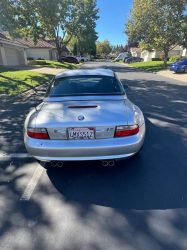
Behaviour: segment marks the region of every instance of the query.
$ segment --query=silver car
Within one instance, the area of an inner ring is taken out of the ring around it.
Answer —
[[[64,161],[71,161],[98,160],[102,161],[104,166],[110,165],[114,165],[115,161],[133,156],[141,150],[144,142],[145,134],[145,123],[143,114],[140,109],[136,106],[128,99],[122,84],[113,71],[104,69],[95,69],[91,70],[68,70],[56,75],[50,83],[47,89],[43,102],[29,113],[25,121],[24,128],[24,142],[27,150],[32,156],[41,161],[51,162],[53,166],[62,166]]]

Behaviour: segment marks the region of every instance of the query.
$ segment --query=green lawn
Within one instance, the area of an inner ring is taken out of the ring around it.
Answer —
[[[121,60],[122,61],[118,61],[118,63],[123,64],[125,63]]]
[[[144,70],[156,72],[169,69],[171,62],[167,62],[167,66],[163,66],[163,61],[153,61],[149,62],[144,62],[134,63],[130,64],[130,66],[143,69]]]
[[[48,74],[44,74],[31,71],[21,70],[12,69],[1,67],[0,68],[0,94],[9,94],[12,96],[14,96],[29,89],[33,86],[41,85],[54,77],[53,75]],[[32,84],[31,82],[32,79]]]
[[[47,63],[44,65],[36,65],[34,66],[43,67],[56,68],[69,69],[73,69],[77,67],[77,64],[74,64],[65,62],[61,63],[56,61],[40,60],[35,60],[39,62],[45,61]]]

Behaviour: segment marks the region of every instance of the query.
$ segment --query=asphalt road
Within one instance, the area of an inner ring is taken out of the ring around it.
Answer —
[[[33,96],[23,99],[21,103],[16,103],[8,110],[0,111],[0,250],[109,250],[187,250],[187,87],[185,83],[165,78],[156,74],[142,72],[116,63],[103,61],[101,62],[91,62],[84,65],[85,68],[106,67],[113,69],[117,74],[124,84],[128,84],[127,94],[130,100],[141,108],[145,116],[147,130],[145,144],[141,153],[133,158],[117,163],[115,167],[107,168],[102,167],[100,162],[80,162],[66,163],[62,169],[50,169],[46,170],[36,161],[28,156],[24,146],[22,133],[25,116],[33,106]],[[41,101],[45,90],[38,91],[37,102]]]

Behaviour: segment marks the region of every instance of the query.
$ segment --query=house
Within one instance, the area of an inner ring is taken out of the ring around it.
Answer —
[[[63,49],[61,56],[64,57],[65,57],[72,54],[71,53],[71,52],[69,48],[65,46]],[[45,41],[49,43],[55,47],[56,47],[56,45],[53,39],[47,37],[43,39],[45,40]]]
[[[28,47],[26,45],[16,41],[13,41],[9,39],[3,34],[0,31],[0,65],[6,66],[9,65],[17,66],[22,65],[27,65],[27,61],[26,50]]]
[[[133,57],[141,57],[141,53],[139,48],[135,47],[136,48],[130,48],[130,51]]]
[[[57,52],[56,48],[55,43],[52,39],[40,37],[38,40],[36,46],[33,42],[31,38],[18,38],[14,39],[14,42],[20,43],[26,46],[25,50],[27,57],[28,58],[32,58],[35,60],[39,59],[50,60],[57,60]],[[62,56],[66,56],[70,54],[70,53],[69,49],[65,47],[63,52],[62,55]],[[1,34],[6,38],[9,36],[9,32],[5,31],[1,32],[0,33]]]
[[[151,61],[153,59],[158,59],[160,58],[160,54],[162,54],[164,53],[158,50],[153,50],[152,52],[144,51],[141,52],[141,56],[139,56],[145,60],[143,61]],[[180,55],[181,53],[181,47],[177,45],[178,46],[174,47],[170,52],[169,50],[168,58],[172,57],[173,56]]]
[[[25,39],[27,38],[18,38],[20,39],[15,39],[18,41],[22,43],[23,43],[29,47],[26,49],[26,53],[28,58],[32,58],[35,60],[39,59],[50,60],[57,60],[57,54],[56,47],[53,45],[49,43],[42,38],[40,38],[37,40],[37,44],[35,45],[31,38]]]
[[[187,57],[187,48],[181,50],[181,55],[185,57],[186,55]]]

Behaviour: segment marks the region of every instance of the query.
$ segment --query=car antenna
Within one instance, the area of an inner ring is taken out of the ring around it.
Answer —
[[[31,85],[33,89],[33,96],[35,109],[37,112],[36,101],[36,97],[35,99],[36,95],[36,91],[34,90],[34,86],[32,82],[32,78],[31,81]]]

